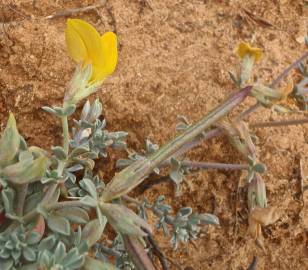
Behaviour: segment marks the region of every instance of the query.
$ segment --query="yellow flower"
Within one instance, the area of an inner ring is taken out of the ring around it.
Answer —
[[[255,61],[257,61],[261,58],[263,53],[262,49],[255,47],[251,47],[250,44],[243,42],[241,42],[236,49],[236,53],[242,60],[245,56],[249,56],[253,58],[254,58]]]
[[[88,65],[92,65],[92,71],[89,84],[93,84],[97,82],[103,81],[106,77],[114,72],[117,62],[118,57],[117,46],[117,36],[112,32],[106,32],[101,36],[91,24],[79,19],[68,19],[65,34],[67,48],[69,54],[73,60],[84,67]]]

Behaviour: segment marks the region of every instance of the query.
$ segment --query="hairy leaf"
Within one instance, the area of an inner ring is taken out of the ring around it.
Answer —
[[[70,224],[68,220],[66,218],[58,216],[52,215],[48,217],[47,222],[48,226],[52,231],[65,235],[69,235],[70,233]]]
[[[56,215],[64,217],[68,219],[69,221],[80,224],[84,224],[88,222],[90,218],[89,217],[88,213],[84,209],[77,207],[65,207],[67,208],[63,208],[56,211],[55,212]]]

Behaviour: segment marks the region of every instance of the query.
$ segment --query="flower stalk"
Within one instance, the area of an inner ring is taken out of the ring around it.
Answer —
[[[160,148],[147,158],[139,160],[135,162],[117,174],[107,186],[104,190],[100,200],[104,202],[110,201],[113,199],[118,198],[126,194],[140,184],[149,173],[162,162],[169,158],[181,148],[181,147],[195,138],[207,129],[219,119],[224,116],[247,97],[251,90],[251,86],[247,86],[232,96],[223,103],[210,112],[198,122],[187,129],[181,134]]]
[[[69,150],[69,136],[68,121],[68,117],[66,116],[62,116],[64,117],[61,117],[62,126],[63,130],[63,147],[66,154],[68,154]]]

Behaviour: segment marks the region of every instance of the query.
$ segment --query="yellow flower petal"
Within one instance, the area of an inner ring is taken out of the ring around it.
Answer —
[[[87,58],[83,60],[85,61],[83,62],[90,62],[94,65],[100,65],[103,57],[103,53],[102,48],[100,36],[99,34],[93,26],[86,22],[82,20],[78,19],[69,19],[68,18],[67,23],[68,32],[72,32],[75,31],[83,42],[85,49],[86,47],[87,54]]]
[[[117,35],[111,32],[107,32],[101,36],[99,34],[93,26],[82,20],[76,19],[67,19],[66,38],[66,42],[69,53],[73,60],[80,63],[84,66],[88,64],[92,64],[92,73],[88,84],[92,84],[96,82],[101,81],[114,72],[117,62],[118,57],[117,46]]]
[[[102,35],[101,40],[102,46],[103,58],[100,65],[94,65],[93,67],[93,71],[91,81],[94,81],[93,82],[102,80],[114,72],[117,62],[118,58],[117,43],[117,35],[112,32],[107,32]]]
[[[93,64],[92,69],[92,75],[89,83],[92,84],[96,82],[104,80],[107,76],[107,75],[104,71],[104,66],[94,66]]]
[[[112,74],[115,70],[118,58],[117,43],[117,37],[115,33],[111,32],[107,32],[102,35],[101,40],[103,50],[104,64],[104,72],[108,75]]]
[[[71,20],[67,20],[67,26],[65,32],[65,38],[68,52],[70,56],[74,61],[78,63],[83,62],[88,58],[87,50],[84,43],[79,34],[76,30],[71,24]]]
[[[255,61],[257,61],[261,58],[263,53],[262,49],[255,47],[251,47],[250,44],[243,42],[241,42],[237,48],[236,51],[237,55],[242,59],[247,55],[254,57]]]

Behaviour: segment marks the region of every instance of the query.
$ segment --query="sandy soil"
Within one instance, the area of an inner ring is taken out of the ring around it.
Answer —
[[[258,80],[268,83],[287,65],[306,49],[301,39],[306,34],[308,21],[304,0],[190,0],[113,0],[94,10],[73,15],[91,22],[101,32],[113,30],[118,34],[120,47],[119,62],[116,73],[108,79],[97,96],[103,101],[110,130],[124,130],[129,132],[129,146],[135,149],[142,149],[145,137],[161,145],[175,134],[176,115],[185,115],[192,121],[198,119],[232,92],[234,88],[227,71],[235,71],[238,61],[232,50],[242,39],[264,49],[266,55],[257,67]],[[269,205],[278,205],[285,210],[279,222],[264,229],[266,252],[262,251],[247,234],[247,211],[244,180],[239,187],[239,199],[235,196],[241,174],[211,171],[199,173],[188,178],[191,185],[183,187],[183,196],[174,200],[173,185],[163,184],[151,188],[144,195],[151,199],[164,193],[174,207],[189,206],[200,212],[214,212],[221,219],[221,227],[209,228],[208,233],[194,242],[173,251],[168,241],[159,234],[157,238],[160,245],[169,257],[188,269],[246,269],[254,255],[258,256],[258,269],[307,269],[307,232],[308,226],[307,191],[304,197],[305,205],[299,193],[299,159],[307,168],[308,136],[308,125],[294,127],[259,129],[255,131],[260,141],[257,147],[260,158],[269,168],[265,176]],[[41,106],[60,104],[68,81],[72,74],[75,64],[67,57],[64,41],[65,16],[49,20],[44,17],[66,9],[102,3],[97,1],[0,0],[0,106],[1,130],[5,124],[9,110],[16,115],[19,129],[30,144],[48,147],[61,142],[61,129],[55,120],[41,110]],[[226,162],[241,162],[225,139],[212,140],[198,148],[190,156],[192,160]],[[275,112],[262,109],[251,117],[251,121],[283,118]],[[248,99],[244,105],[253,104],[254,100]],[[240,217],[235,221],[236,211]]]

